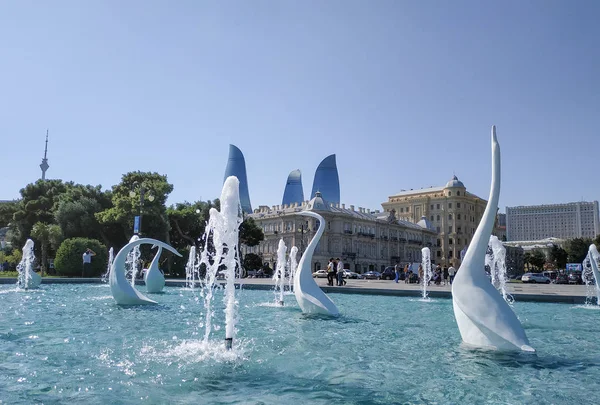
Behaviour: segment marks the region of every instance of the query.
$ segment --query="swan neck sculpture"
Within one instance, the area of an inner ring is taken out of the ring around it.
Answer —
[[[298,214],[308,216],[319,220],[320,226],[308,245],[298,264],[298,269],[294,278],[294,293],[298,303],[303,313],[338,316],[339,312],[336,306],[333,302],[321,289],[317,284],[312,276],[311,267],[312,258],[317,245],[324,232],[325,226],[325,221],[322,216],[311,211],[303,211]]]
[[[134,288],[125,277],[125,263],[127,255],[134,247],[143,244],[150,244],[165,248],[176,255],[181,256],[174,248],[167,244],[157,240],[149,238],[139,238],[141,239],[133,240],[121,249],[116,256],[113,262],[110,273],[109,280],[112,295],[118,305],[134,305],[157,304],[157,302],[146,297]]]
[[[492,126],[492,177],[490,195],[486,208],[461,265],[452,285],[453,306],[456,319],[463,341],[468,345],[481,348],[487,348],[501,350],[534,352],[535,350],[531,347],[520,322],[510,307],[492,284],[488,280],[484,271],[485,257],[497,210],[500,191],[501,171],[500,148],[497,140],[495,126]]]
[[[160,270],[159,265],[159,261],[162,251],[162,247],[158,246],[158,250],[151,263],[147,271],[144,276],[144,280],[146,285],[146,291],[149,293],[158,293],[162,291],[165,285],[165,279],[163,274]]]

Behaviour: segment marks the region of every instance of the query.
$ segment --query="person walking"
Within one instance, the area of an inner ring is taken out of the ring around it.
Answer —
[[[395,266],[395,283],[398,283],[399,281],[400,271],[398,263],[396,263]]]
[[[443,270],[443,279],[444,285],[448,285],[449,283],[449,271],[447,267],[444,267]]]
[[[337,274],[338,286],[342,286],[346,284],[347,283],[344,279],[344,269],[343,267],[344,265],[342,260],[338,258],[337,261]]]
[[[89,248],[88,247],[85,253],[84,253],[82,257],[83,259],[82,278],[84,278],[91,273],[91,258],[97,254]]]
[[[410,279],[409,264],[407,263],[404,268],[405,278],[405,284],[409,284],[410,283]]]
[[[419,283],[425,283],[424,276],[424,272],[423,268],[421,264],[419,264],[418,271]],[[427,285],[429,285],[429,279],[427,282]]]
[[[328,284],[329,286],[333,286],[333,282],[334,270],[333,266],[334,266],[333,262],[333,258],[330,258],[329,262],[327,266],[327,276]]]
[[[449,279],[450,284],[452,284],[456,273],[456,269],[452,266],[451,266],[446,270],[448,271]]]

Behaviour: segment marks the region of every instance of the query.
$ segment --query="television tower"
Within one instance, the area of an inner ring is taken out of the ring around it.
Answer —
[[[45,174],[49,167],[47,156],[48,133],[47,129],[45,144],[45,149],[44,156],[40,165],[40,167],[42,171],[42,180],[45,180]]]

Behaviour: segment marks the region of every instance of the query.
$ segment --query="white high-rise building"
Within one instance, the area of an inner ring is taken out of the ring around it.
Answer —
[[[599,209],[598,201],[591,202],[577,202],[561,204],[510,207],[506,207],[506,232],[508,241],[527,241],[554,238],[566,239],[578,237],[595,238],[600,232]]]

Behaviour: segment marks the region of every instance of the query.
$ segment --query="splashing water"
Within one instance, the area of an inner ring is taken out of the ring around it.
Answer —
[[[586,295],[585,306],[594,306],[594,294],[596,297],[596,306],[600,305],[600,292],[599,287],[597,284],[597,279],[595,283],[593,282],[595,279],[591,263],[592,259],[589,251],[582,264],[582,272],[581,276],[584,283],[586,287]],[[596,284],[595,288],[593,284]]]
[[[239,198],[239,181],[235,176],[230,176],[225,181],[221,196],[221,213],[212,207],[205,234],[205,244],[200,260],[200,264],[206,264],[206,275],[203,293],[205,310],[205,331],[204,340],[208,342],[212,328],[212,319],[214,315],[212,309],[212,303],[216,280],[219,269],[225,276],[225,292],[224,296],[225,308],[225,320],[226,348],[230,349],[234,338],[238,303],[235,299],[235,287],[236,269],[238,274],[241,269],[238,251],[239,227],[243,219]]]
[[[141,254],[139,245],[131,250],[127,255],[126,264],[125,263],[126,273],[126,278],[130,280],[131,285],[135,288],[135,281],[137,277],[138,270],[140,259]],[[129,242],[130,243],[139,239],[139,235],[133,235]]]
[[[423,271],[422,290],[422,300],[428,300],[427,287],[432,277],[431,261],[430,256],[430,249],[427,247],[422,248],[422,267]]]
[[[296,246],[293,246],[290,251],[289,258],[289,262],[288,267],[289,271],[288,284],[288,291],[291,292],[293,291],[294,279],[296,270],[298,265],[296,255],[297,257],[298,249]]]
[[[111,266],[114,260],[114,251],[112,246],[109,250],[109,256],[107,266],[107,272],[102,275],[101,280],[102,283],[107,283],[109,279]]]
[[[34,242],[30,239],[28,239],[22,250],[23,255],[21,260],[17,267],[18,274],[17,285],[20,288],[26,289],[38,287],[41,277],[35,273],[33,269],[35,261],[34,248]]]
[[[514,297],[507,292],[506,284],[508,280],[507,276],[506,257],[506,249],[500,240],[496,236],[492,235],[489,240],[488,249],[492,251],[486,255],[486,265],[489,265],[492,279],[492,283],[499,291],[502,295],[504,300],[511,306],[514,302]]]
[[[276,269],[273,276],[273,279],[275,283],[275,288],[274,292],[275,296],[275,300],[278,304],[282,306],[284,305],[284,301],[283,297],[284,293],[285,277],[286,257],[287,248],[282,238],[280,239],[277,252],[277,262]]]
[[[196,283],[200,281],[199,266],[200,268],[199,258],[196,252],[196,247],[191,245],[187,263],[185,268],[186,272],[186,286],[191,289],[195,288]]]

